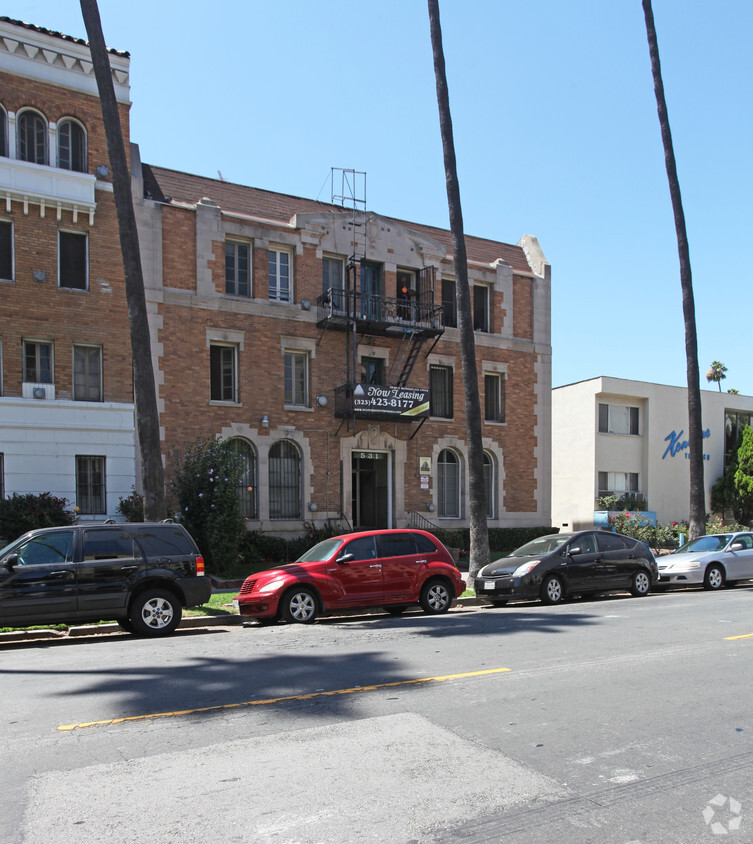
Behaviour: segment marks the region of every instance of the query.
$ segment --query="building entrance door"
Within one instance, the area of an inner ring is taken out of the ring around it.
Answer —
[[[390,527],[389,508],[389,457],[387,452],[356,451],[352,452],[352,511],[354,528],[363,530],[370,529],[381,529]]]

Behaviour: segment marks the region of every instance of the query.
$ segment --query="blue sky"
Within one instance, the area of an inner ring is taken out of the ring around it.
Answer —
[[[439,0],[466,233],[514,243],[525,233],[536,235],[552,267],[553,385],[608,375],[682,386],[687,383],[678,256],[640,0],[527,0]],[[145,162],[262,188],[329,200],[331,166],[367,171],[367,207],[375,212],[443,227],[449,227],[426,0],[240,2],[223,0],[210,6],[191,0],[98,0],[107,44],[131,52],[131,132]],[[654,12],[691,252],[702,388],[710,361],[721,360],[729,370],[722,386],[753,396],[750,319],[753,275],[749,253],[752,239],[753,5],[749,0],[654,0]],[[77,0],[5,0],[1,14],[86,38]]]

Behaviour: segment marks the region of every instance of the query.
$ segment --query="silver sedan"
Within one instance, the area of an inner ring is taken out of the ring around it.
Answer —
[[[730,533],[705,535],[689,542],[674,552],[657,558],[659,573],[659,585],[672,586],[700,585],[709,590],[719,590],[725,585],[733,585],[739,580],[753,579],[753,533]]]

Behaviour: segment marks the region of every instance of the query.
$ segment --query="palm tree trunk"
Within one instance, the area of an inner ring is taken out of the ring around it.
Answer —
[[[702,432],[702,416],[695,312],[690,259],[685,220],[663,85],[657,40],[651,0],[643,0],[643,6],[649,46],[653,78],[670,192],[674,215],[678,246],[685,332],[687,371],[689,424],[690,522],[688,535],[691,539],[704,534],[706,517],[705,502]]]
[[[481,568],[490,562],[484,477],[480,403],[476,363],[472,313],[459,186],[457,173],[453,133],[439,15],[438,0],[428,0],[428,5],[441,135],[442,139],[456,284],[456,295],[465,404],[465,413],[468,436],[470,542],[469,583]]]
[[[164,479],[160,448],[159,423],[144,286],[137,229],[131,194],[131,184],[117,103],[112,80],[111,69],[96,0],[79,0],[89,40],[92,60],[99,93],[113,181],[113,192],[118,222],[125,280],[125,289],[128,308],[132,351],[136,420],[140,453],[145,516],[147,520],[163,519],[166,514]]]

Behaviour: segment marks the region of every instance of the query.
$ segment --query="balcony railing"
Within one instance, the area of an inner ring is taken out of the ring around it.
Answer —
[[[359,328],[380,334],[402,334],[409,330],[418,330],[435,336],[443,333],[443,307],[432,302],[425,302],[414,299],[394,298],[339,288],[331,288],[317,298],[317,325],[322,327],[326,325],[343,330],[355,321]]]

